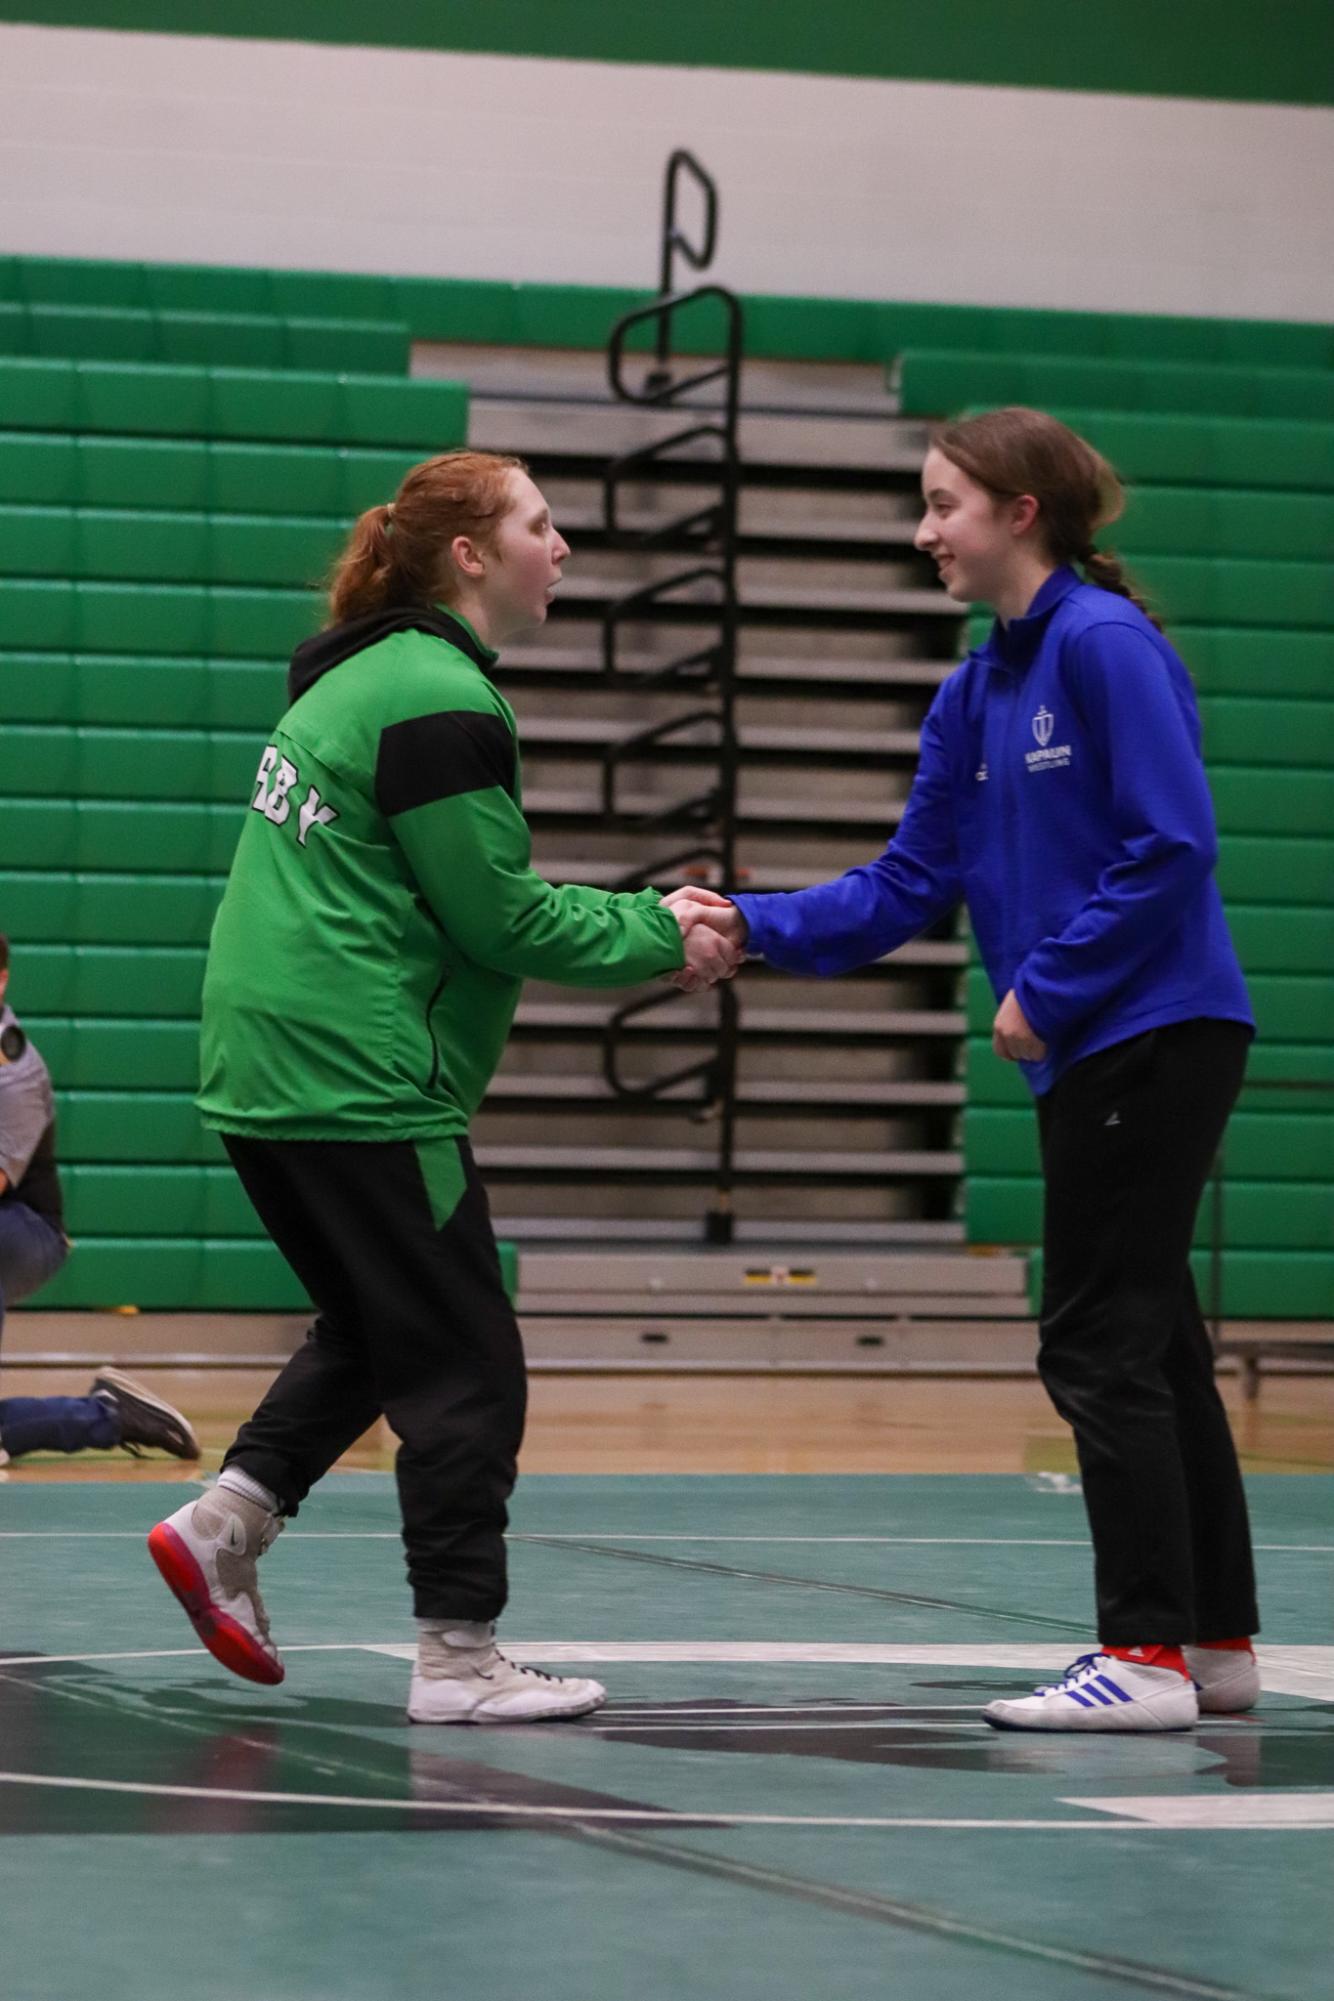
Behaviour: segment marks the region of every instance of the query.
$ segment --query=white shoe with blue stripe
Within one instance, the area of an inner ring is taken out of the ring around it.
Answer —
[[[1175,1669],[1138,1664],[1096,1651],[1078,1658],[1058,1682],[1040,1687],[1029,1697],[993,1701],[982,1710],[983,1718],[996,1728],[1017,1730],[1135,1732],[1188,1729],[1198,1722],[1199,1712],[1196,1685]]]

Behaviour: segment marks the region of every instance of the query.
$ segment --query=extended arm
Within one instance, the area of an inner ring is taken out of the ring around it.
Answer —
[[[799,974],[834,975],[867,964],[899,946],[945,915],[960,900],[961,887],[947,754],[939,717],[939,696],[923,724],[919,765],[899,830],[878,860],[852,869],[830,883],[786,894],[740,894],[733,899],[749,927],[748,947],[779,969]]]
[[[532,869],[530,833],[513,794],[517,759],[513,737],[503,717],[491,712],[458,711],[413,719],[382,732],[376,794],[424,897],[447,934],[469,959],[498,971],[588,987],[626,985],[681,968],[685,960],[680,925],[653,889],[620,895],[594,888],[551,886]]]

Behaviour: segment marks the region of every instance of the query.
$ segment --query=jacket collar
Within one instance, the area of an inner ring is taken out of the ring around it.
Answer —
[[[976,655],[984,664],[1011,672],[1022,672],[1030,665],[1043,640],[1052,612],[1081,581],[1072,567],[1062,566],[1053,572],[1043,583],[1023,616],[1010,620],[1007,625],[996,619],[985,641]]]
[[[302,642],[294,651],[289,668],[287,690],[289,706],[333,668],[394,632],[419,629],[448,642],[486,673],[497,662],[498,654],[483,643],[467,620],[437,604],[385,608],[331,627]]]

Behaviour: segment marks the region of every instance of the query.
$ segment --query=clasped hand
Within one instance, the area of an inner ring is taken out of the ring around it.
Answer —
[[[686,964],[668,978],[681,992],[695,992],[733,976],[743,960],[747,926],[739,910],[725,897],[697,885],[686,885],[663,899],[681,927]]]

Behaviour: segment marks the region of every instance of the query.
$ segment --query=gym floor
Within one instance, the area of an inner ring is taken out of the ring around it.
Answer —
[[[388,1439],[373,1432],[310,1500],[265,1560],[263,1586],[289,1672],[276,1691],[233,1681],[200,1650],[141,1547],[146,1529],[210,1469],[263,1379],[156,1371],[151,1381],[195,1417],[206,1447],[202,1469],[105,1455],[21,1461],[0,1482],[5,1651],[0,1663],[5,2001],[163,2001],[185,1989],[198,2001],[320,2001],[444,1992],[564,2001],[765,2001],[902,1992],[927,2001],[992,1993],[1039,2001],[1150,1994],[1308,2001],[1327,1981],[1334,1790],[1334,1635],[1329,1584],[1334,1512],[1334,1380],[1272,1376],[1254,1406],[1229,1397],[1248,1473],[1265,1618],[1260,1709],[1179,1735],[1127,1738],[994,1734],[978,1719],[980,1703],[1055,1671],[1090,1644],[1090,1554],[1068,1436],[1033,1382],[535,1377],[533,1418],[512,1523],[513,1602],[503,1633],[516,1656],[604,1678],[609,1707],[577,1723],[467,1731],[407,1725],[403,1711],[411,1646]],[[69,1375],[9,1374],[25,1392],[83,1387]]]

